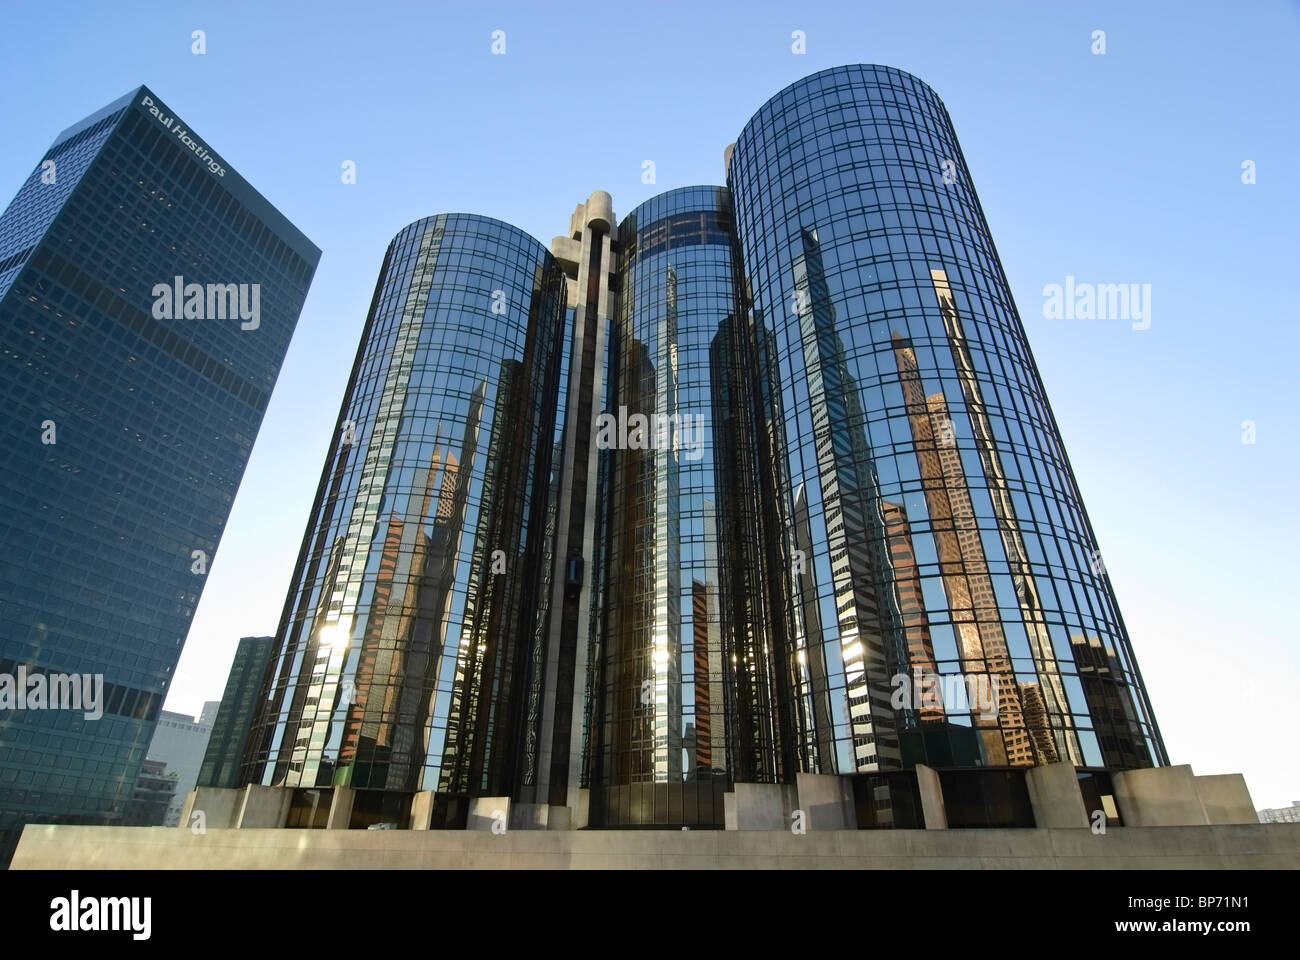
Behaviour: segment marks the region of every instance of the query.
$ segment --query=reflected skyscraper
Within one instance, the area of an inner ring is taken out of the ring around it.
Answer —
[[[1108,580],[1093,561],[1095,542],[947,112],[929,87],[898,69],[863,65],[831,69],[805,78],[773,97],[746,126],[726,159],[746,305],[754,320],[753,357],[773,356],[773,403],[761,407],[759,437],[770,436],[778,455],[770,467],[778,502],[791,512],[781,529],[818,575],[814,585],[794,566],[772,617],[777,622],[816,618],[829,679],[835,752],[821,755],[814,771],[850,773],[859,762],[866,715],[860,691],[911,667],[996,681],[996,717],[984,716],[971,704],[943,701],[944,742],[907,735],[903,752],[876,750],[877,769],[953,762],[1016,767],[1067,759],[1077,766],[1116,769],[1101,742],[1140,741],[1150,763],[1167,763]],[[1103,714],[1087,704],[1070,636],[1102,635],[1115,654],[1114,686],[1133,692],[1130,709]],[[822,438],[837,416],[855,429],[830,442]],[[839,586],[846,570],[854,570],[856,594]],[[891,726],[872,712],[875,740]],[[847,512],[845,491],[856,491],[860,505]],[[822,332],[833,315],[835,350]]]
[[[535,624],[546,617],[551,562],[546,523],[553,493],[550,475],[564,327],[564,276],[554,259],[536,240],[501,222],[467,215],[444,215],[415,222],[396,237],[387,252],[297,566],[264,686],[265,700],[245,750],[243,781],[295,789],[295,805],[307,807],[316,788],[346,786],[400,798],[422,789],[460,795],[521,789],[519,757],[535,742],[525,730],[541,695]]]

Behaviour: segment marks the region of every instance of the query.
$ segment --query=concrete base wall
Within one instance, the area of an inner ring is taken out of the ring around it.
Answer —
[[[509,797],[479,797],[471,799],[466,828],[469,831],[492,831],[495,824],[502,823],[508,828],[510,823],[511,802]],[[498,825],[497,830],[502,830]]]
[[[244,788],[243,800],[236,821],[236,826],[242,829],[271,829],[282,828],[286,822],[292,797],[291,791],[285,788],[249,785]]]
[[[508,826],[510,830],[548,830],[548,824],[550,808],[548,804],[526,803],[511,803],[509,810]]]
[[[202,811],[202,821],[204,829],[211,828],[228,828],[234,826],[244,795],[244,791],[237,789],[209,787],[199,787],[189,793],[183,810],[179,826],[185,830],[195,827],[193,814]]]
[[[800,772],[796,776],[798,808],[803,811],[805,824],[808,830],[845,830],[857,828],[851,781],[835,775],[817,775]]]
[[[1114,827],[1099,835],[1080,829],[896,830],[813,831],[803,836],[781,831],[511,831],[501,836],[484,831],[243,830],[210,828],[203,836],[178,829],[28,825],[21,838],[10,869],[517,869],[537,868],[684,869],[853,868],[862,869],[988,868],[1093,869],[1300,869],[1300,824],[1265,824],[1148,828]]]
[[[1194,776],[1190,764],[1125,771],[1114,774],[1112,779],[1117,804],[1124,824],[1131,827],[1155,826],[1207,825],[1209,821],[1198,794]]]
[[[1089,828],[1090,824],[1074,766],[1067,762],[1031,767],[1027,772],[1026,781],[1037,827],[1062,828]]]
[[[796,801],[795,788],[782,784],[735,783],[733,792],[724,794],[724,822],[727,830],[754,831],[781,831],[789,828]]]
[[[1197,794],[1210,824],[1248,824],[1260,822],[1243,776],[1239,774],[1194,776],[1194,782]]]

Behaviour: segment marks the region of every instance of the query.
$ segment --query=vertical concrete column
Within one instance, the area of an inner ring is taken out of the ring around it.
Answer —
[[[431,830],[432,819],[436,797],[436,791],[425,790],[415,793],[412,799],[409,828],[413,830]]]
[[[491,831],[498,822],[507,828],[510,822],[510,797],[477,797],[471,799],[466,828],[472,831]],[[497,831],[501,833],[502,827],[497,827]]]
[[[921,801],[922,810],[926,829],[947,829],[947,820],[940,780],[937,771],[918,763],[915,768]]]
[[[809,830],[838,830],[857,829],[856,813],[850,782],[837,775],[820,775],[799,772],[796,776],[798,808],[803,811],[805,824]]]
[[[271,787],[251,784],[245,787],[243,799],[236,823],[237,827],[242,829],[259,828],[284,828],[293,793],[288,788]]]
[[[1037,828],[1086,828],[1091,825],[1078,782],[1075,767],[1069,761],[1031,767],[1026,774],[1026,781]]]
[[[355,788],[344,786],[335,786],[333,790],[332,798],[326,828],[331,830],[340,829],[347,830],[349,827],[356,794]]]
[[[1257,823],[1258,817],[1242,773],[1218,775],[1202,775],[1194,777],[1194,784],[1208,821],[1211,825]]]
[[[1209,822],[1197,792],[1194,774],[1190,765],[1173,766],[1123,771],[1112,776],[1116,801],[1125,826],[1151,826],[1204,825]]]
[[[201,813],[204,828],[229,828],[234,826],[243,796],[243,792],[237,789],[209,787],[197,787],[188,794],[179,824],[180,828],[189,829],[193,824],[194,814]]]

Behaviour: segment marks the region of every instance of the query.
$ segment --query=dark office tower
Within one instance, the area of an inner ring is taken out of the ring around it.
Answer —
[[[726,778],[728,723],[724,706],[724,657],[721,616],[718,481],[711,418],[713,400],[711,344],[734,310],[729,202],[724,188],[704,186],[678,189],[646,201],[621,222],[618,237],[618,298],[611,329],[606,400],[598,421],[600,484],[596,499],[602,515],[596,640],[592,656],[593,711],[590,733],[590,817],[594,825],[715,823]]]
[[[157,96],[143,86],[59,135],[0,220],[0,386],[4,456],[0,477],[0,673],[103,675],[103,718],[91,721],[75,710],[6,710],[0,713],[0,862],[6,862],[23,822],[115,823],[125,812],[193,614],[319,257],[319,251]]]
[[[518,796],[537,745],[533,727],[540,712],[545,619],[550,598],[549,498],[565,311],[565,280],[559,264],[536,240],[508,224],[481,217],[451,213],[421,220],[400,231],[387,251],[293,578],[267,674],[268,694],[250,735],[242,782],[294,788],[295,808],[319,799],[316,788],[357,787],[357,809],[400,821],[414,791]]]
[[[769,437],[774,461],[766,469],[776,494],[785,584],[769,593],[779,607],[774,622],[794,622],[809,654],[823,658],[835,751],[819,750],[811,769],[825,773],[892,769],[913,764],[1014,766],[1068,760],[1083,767],[1112,769],[1167,762],[1112,590],[1095,557],[1095,539],[946,109],[927,85],[893,68],[857,65],[823,71],[789,86],[757,111],[729,153],[728,172],[744,289],[752,317],[751,353],[774,356],[776,394],[754,436]],[[912,710],[891,718],[876,691],[896,674],[932,663],[941,673],[970,675],[996,694],[996,717],[959,698],[942,702],[943,718]],[[803,576],[790,561],[796,549],[808,555]]]
[[[197,779],[197,786],[237,787],[244,745],[255,716],[266,666],[274,649],[274,637],[244,637],[239,642]]]

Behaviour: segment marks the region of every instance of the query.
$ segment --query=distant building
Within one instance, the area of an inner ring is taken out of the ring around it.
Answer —
[[[1261,823],[1294,822],[1300,822],[1300,801],[1293,801],[1289,807],[1272,808],[1257,811]]]
[[[207,786],[235,787],[243,745],[251,725],[263,674],[274,645],[274,637],[242,637],[233,660],[227,683],[217,711],[200,769],[197,783]]]
[[[162,711],[147,755],[148,760],[161,762],[166,765],[168,775],[175,779],[174,796],[170,799],[164,818],[155,822],[160,825],[179,826],[181,811],[186,797],[194,786],[203,760],[219,705],[216,700],[204,703],[200,717],[196,719],[185,714]]]
[[[127,804],[123,822],[127,826],[155,826],[162,825],[176,794],[177,778],[168,772],[166,762],[147,758],[142,764],[132,797]]]

